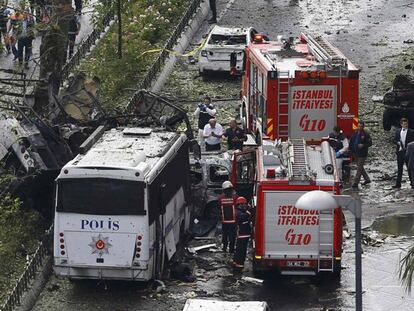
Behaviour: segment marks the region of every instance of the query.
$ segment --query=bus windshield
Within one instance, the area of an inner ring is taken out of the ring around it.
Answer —
[[[59,179],[57,186],[58,195],[57,199],[56,212],[62,212],[97,215],[145,215],[144,202],[144,184],[141,182],[129,181],[117,179],[97,178],[78,178],[76,179]]]

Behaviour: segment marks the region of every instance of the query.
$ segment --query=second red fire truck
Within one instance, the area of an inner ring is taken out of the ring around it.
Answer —
[[[241,115],[244,119],[247,129],[259,139],[267,136],[271,139],[304,138],[308,141],[321,139],[329,134],[335,125],[339,125],[348,137],[357,126],[359,87],[358,81],[359,71],[340,51],[320,36],[302,35],[296,39],[280,40],[273,42],[264,40],[260,35],[256,35],[255,40],[245,50],[245,68],[242,84],[242,98]]]
[[[340,194],[339,181],[334,152],[327,141],[313,145],[306,144],[304,139],[289,139],[284,142],[276,142],[268,140],[263,140],[263,145],[252,151],[246,151],[234,154],[233,164],[232,181],[236,185],[238,194],[249,198],[253,197],[255,209],[253,272],[260,277],[271,271],[277,271],[282,274],[295,275],[316,275],[320,273],[326,273],[339,276],[341,269],[342,239],[342,213],[340,207],[327,211],[319,211],[315,201],[315,210],[300,210],[295,207],[295,203],[304,193],[314,190],[321,190],[334,194]]]

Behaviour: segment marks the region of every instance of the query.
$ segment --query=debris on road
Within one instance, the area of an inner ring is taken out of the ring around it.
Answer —
[[[201,310],[210,311],[220,310],[227,311],[264,311],[268,310],[268,306],[266,302],[262,301],[226,301],[212,300],[192,299],[188,299],[182,311],[197,311]]]
[[[241,279],[247,282],[258,284],[263,284],[264,280],[256,278],[245,276],[246,277],[242,277]]]
[[[181,263],[172,267],[170,276],[175,279],[180,280],[184,282],[191,282],[189,283],[196,281],[196,277],[193,274],[193,269],[189,264]]]
[[[195,254],[200,251],[206,250],[210,250],[209,249],[217,246],[216,243],[211,243],[213,244],[209,244],[193,247],[188,247],[187,249],[190,253]]]

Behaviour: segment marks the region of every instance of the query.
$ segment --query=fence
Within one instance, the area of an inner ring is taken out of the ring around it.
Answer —
[[[132,106],[139,101],[139,97],[140,93],[139,90],[143,89],[147,89],[151,87],[152,83],[157,76],[169,55],[168,50],[172,49],[180,36],[199,6],[202,0],[193,0],[177,26],[172,34],[166,43],[163,50],[152,65],[147,72],[138,88],[138,90],[130,99],[127,105],[128,108]]]
[[[44,263],[45,258],[50,254],[50,248],[53,243],[53,224],[46,232],[34,254],[27,265],[24,272],[22,273],[15,286],[7,298],[4,304],[0,307],[0,311],[12,311],[14,307],[20,305],[22,296],[24,292],[28,290],[30,284],[36,275],[37,271],[41,268]]]
[[[95,43],[97,39],[101,38],[101,34],[114,18],[114,14],[111,9],[110,12],[106,14],[104,18],[100,27],[95,28],[81,44],[77,48],[74,54],[67,63],[63,66],[62,70],[61,81],[65,81],[68,77],[71,72],[77,67]]]

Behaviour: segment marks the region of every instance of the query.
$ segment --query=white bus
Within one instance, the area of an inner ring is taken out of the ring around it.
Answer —
[[[189,226],[190,222],[189,193],[189,164],[188,141],[186,135],[165,131],[157,131],[146,128],[113,129],[105,132],[99,127],[81,147],[81,154],[64,166],[56,180],[56,186],[54,232],[54,270],[57,275],[74,279],[92,279],[147,280],[159,277],[166,261],[170,259],[176,251],[176,246]]]

